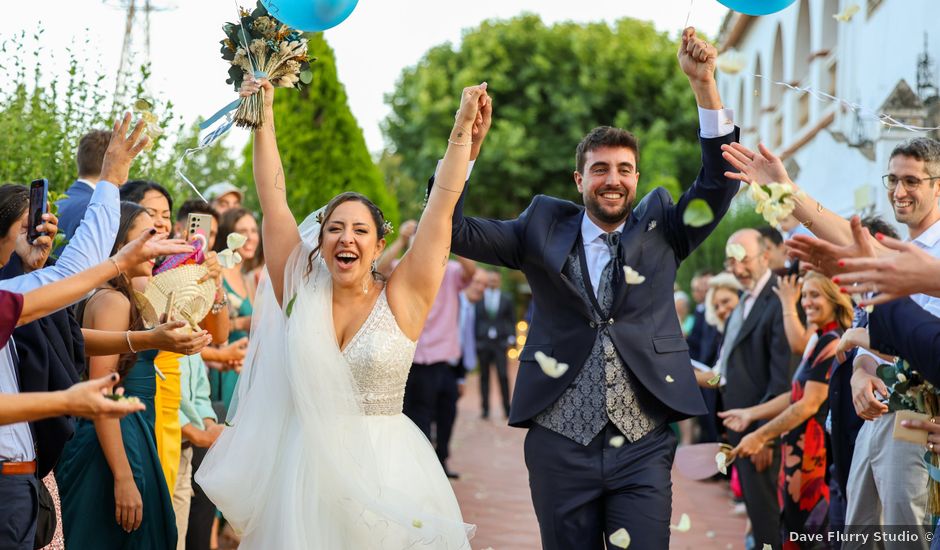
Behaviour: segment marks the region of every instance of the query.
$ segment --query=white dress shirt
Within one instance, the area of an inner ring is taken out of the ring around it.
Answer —
[[[603,237],[607,232],[596,225],[585,212],[582,218],[581,229],[581,234],[589,278],[595,295],[599,300],[599,291],[600,277],[604,268],[611,259],[609,247]],[[621,223],[614,231],[622,231],[626,223]]]

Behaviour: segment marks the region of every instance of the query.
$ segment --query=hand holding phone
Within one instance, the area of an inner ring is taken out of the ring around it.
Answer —
[[[36,229],[43,224],[42,215],[47,212],[48,206],[47,202],[48,194],[48,179],[42,178],[33,181],[30,185],[29,195],[28,222],[27,239],[30,244],[34,243],[36,239],[46,234]]]

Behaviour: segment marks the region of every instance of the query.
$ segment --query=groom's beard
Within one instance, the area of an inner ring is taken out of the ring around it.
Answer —
[[[621,207],[614,209],[606,209],[601,206],[595,195],[589,195],[585,203],[586,210],[596,219],[606,224],[618,224],[626,220],[632,210],[633,199],[629,197],[625,198],[624,203]]]

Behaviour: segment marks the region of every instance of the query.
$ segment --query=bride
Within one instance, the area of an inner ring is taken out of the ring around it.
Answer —
[[[468,549],[475,527],[464,523],[454,493],[427,438],[402,412],[404,390],[416,343],[443,278],[451,244],[451,216],[464,185],[474,122],[491,106],[485,83],[464,89],[449,144],[411,248],[386,282],[376,273],[374,264],[385,246],[386,224],[380,209],[362,194],[344,192],[297,227],[288,204],[284,175],[276,143],[272,105],[275,89],[265,80],[244,83],[242,97],[264,89],[266,124],[255,132],[253,158],[254,175],[263,213],[263,235],[268,274],[259,290],[252,322],[251,344],[232,407],[229,425],[208,453],[195,479],[242,536],[241,548],[327,549]]]

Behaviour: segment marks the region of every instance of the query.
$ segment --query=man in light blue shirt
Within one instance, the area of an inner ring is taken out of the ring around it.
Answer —
[[[105,261],[111,254],[120,220],[118,187],[126,181],[131,163],[148,141],[139,124],[129,138],[125,138],[130,122],[130,115],[126,114],[111,140],[112,145],[103,163],[100,180],[90,200],[82,222],[70,244],[65,249],[57,264],[0,282],[0,290],[23,293],[65,278]],[[28,423],[19,423],[0,427],[0,502],[0,548],[33,550],[36,525],[35,496],[38,485],[35,447]],[[0,393],[18,393],[15,350],[11,339],[0,351]],[[34,246],[51,247],[51,238],[41,238],[34,242]]]

